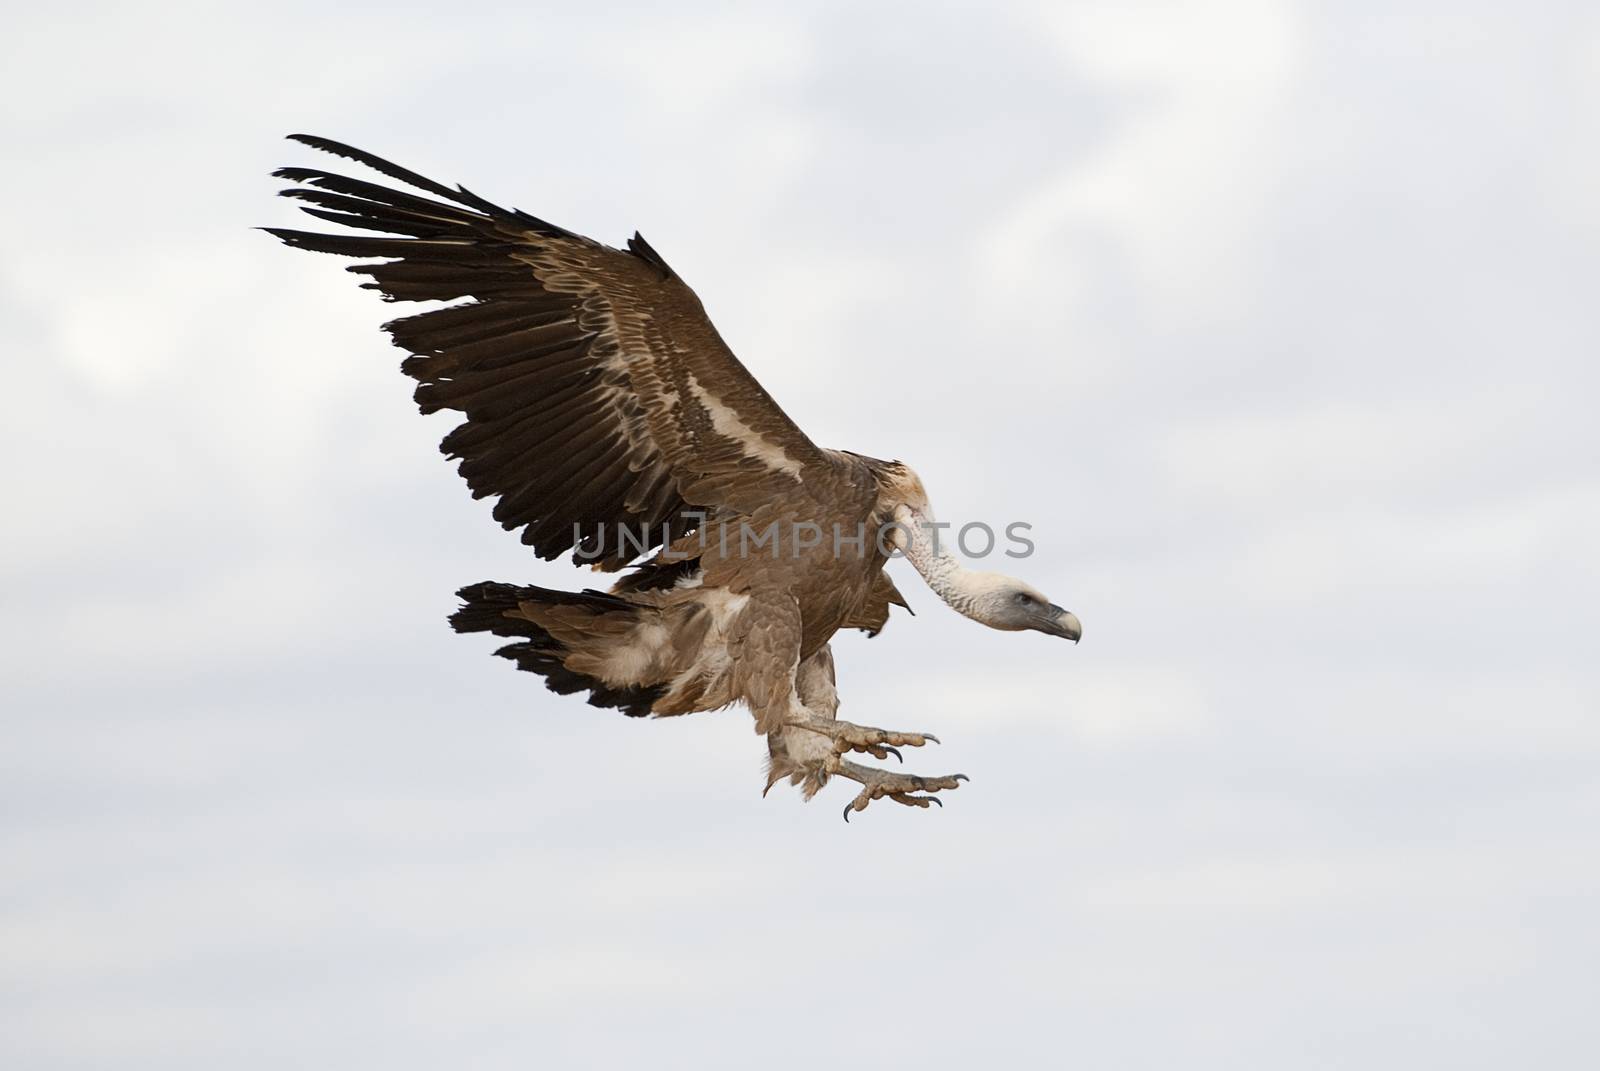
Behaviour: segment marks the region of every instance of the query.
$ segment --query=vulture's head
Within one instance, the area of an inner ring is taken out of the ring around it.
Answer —
[[[953,605],[967,616],[997,630],[1008,631],[1037,631],[1071,640],[1075,643],[1082,637],[1082,627],[1077,617],[1022,581],[997,573],[970,572],[963,578],[968,600],[966,605],[953,601]]]

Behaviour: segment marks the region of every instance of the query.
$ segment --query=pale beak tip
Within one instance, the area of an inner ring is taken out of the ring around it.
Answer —
[[[1060,630],[1059,634],[1077,644],[1082,636],[1082,627],[1078,618],[1070,612],[1062,611],[1057,623]]]

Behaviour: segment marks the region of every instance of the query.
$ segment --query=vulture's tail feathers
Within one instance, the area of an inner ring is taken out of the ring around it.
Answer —
[[[449,619],[454,629],[460,633],[483,632],[515,640],[494,653],[515,662],[520,669],[542,675],[549,689],[563,695],[588,690],[590,705],[617,709],[634,718],[651,714],[652,704],[668,690],[665,684],[611,682],[591,670],[608,663],[608,655],[625,648],[642,608],[619,597],[596,591],[570,592],[484,581],[464,588],[457,593],[464,603]]]

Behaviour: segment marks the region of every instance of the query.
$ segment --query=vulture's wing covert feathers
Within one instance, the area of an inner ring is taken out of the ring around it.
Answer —
[[[414,395],[423,413],[452,408],[466,417],[440,444],[455,459],[475,497],[498,496],[494,517],[547,560],[573,549],[576,559],[616,569],[639,553],[600,533],[648,531],[646,550],[694,528],[693,509],[752,511],[778,493],[813,498],[808,480],[827,485],[834,462],[789,419],[722,341],[693,292],[637,233],[622,251],[430,179],[338,142],[296,134],[292,140],[350,159],[431,197],[310,168],[284,168],[274,173],[299,185],[283,191],[313,217],[367,233],[331,234],[267,228],[292,247],[379,261],[350,266],[389,301],[467,301],[394,320],[384,327],[411,355],[401,368],[420,383]]]

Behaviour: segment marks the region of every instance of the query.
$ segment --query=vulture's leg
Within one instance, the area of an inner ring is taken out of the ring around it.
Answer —
[[[810,733],[820,734],[830,739],[832,753],[837,756],[853,751],[868,753],[880,760],[886,760],[890,754],[903,761],[897,748],[903,746],[920,747],[930,741],[940,743],[933,734],[890,731],[837,720],[838,699],[834,666],[830,645],[825,645],[797,668],[795,680],[796,695],[804,710],[802,719],[790,722],[790,728],[802,728]]]
[[[848,822],[851,813],[863,810],[872,802],[881,798],[888,798],[903,805],[925,808],[931,803],[942,805],[936,796],[915,794],[957,789],[961,781],[969,779],[963,774],[939,777],[925,777],[917,775],[903,774],[862,766],[852,762],[840,760],[836,771],[837,775],[860,783],[864,788],[843,810],[844,819]]]
[[[803,786],[804,797],[809,800],[837,769],[839,756],[851,750],[865,751],[884,761],[892,754],[900,759],[896,745],[919,746],[931,738],[921,734],[890,733],[835,720],[839,703],[830,646],[826,645],[796,668],[791,718],[768,737],[770,755],[767,790],[786,777],[795,785]]]
[[[827,781],[831,773],[829,763],[837,760],[828,737],[802,727],[833,725],[838,704],[834,668],[830,646],[824,645],[820,650],[800,664],[795,675],[795,696],[798,708],[792,712],[799,716],[768,736],[769,756],[767,792],[777,782],[787,777],[791,784],[802,786],[803,795],[808,801]]]
[[[922,746],[930,740],[938,742],[931,734],[893,732],[836,720],[838,701],[831,650],[826,645],[797,669],[795,687],[799,716],[768,737],[770,757],[767,789],[785,777],[802,788],[805,799],[809,799],[835,774],[863,784],[863,790],[845,811],[860,810],[873,800],[886,797],[909,806],[927,807],[933,796],[911,794],[954,788],[964,776],[930,778],[892,773],[844,761],[841,756],[852,751],[866,752],[883,761],[891,754],[900,759],[899,746]]]

